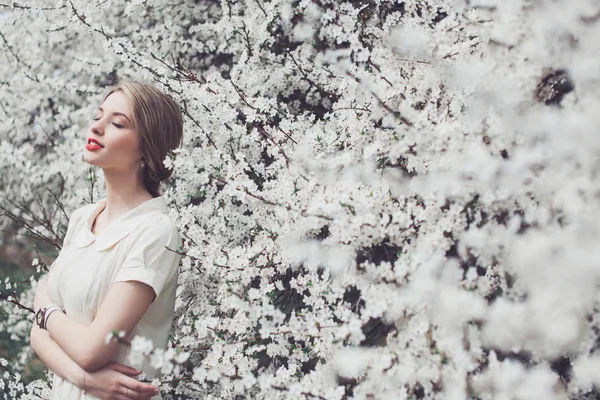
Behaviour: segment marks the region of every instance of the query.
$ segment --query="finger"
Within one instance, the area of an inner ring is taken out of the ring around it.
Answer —
[[[129,388],[122,387],[117,393],[113,394],[112,398],[116,399],[125,400],[132,400],[130,399],[139,400],[144,400],[149,399],[153,396],[152,395],[147,393],[141,393],[136,391]]]
[[[139,375],[142,371],[129,366],[124,365],[116,362],[110,362],[107,366],[112,369],[127,375]]]
[[[140,382],[132,378],[125,378],[122,383],[131,389],[128,390],[133,390],[140,393],[148,394],[152,396],[158,394],[158,387],[154,385],[147,383]]]
[[[128,392],[127,396],[125,396],[122,394],[117,394],[112,396],[111,399],[118,400],[133,400],[131,399],[140,400],[147,400],[152,398],[144,395],[144,396],[139,397],[133,397],[133,396],[132,392]]]

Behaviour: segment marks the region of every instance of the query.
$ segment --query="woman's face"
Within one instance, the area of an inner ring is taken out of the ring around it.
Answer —
[[[108,96],[97,111],[94,120],[90,127],[86,141],[86,147],[84,155],[84,161],[107,170],[125,170],[138,167],[142,156],[139,147],[139,136],[133,124],[131,104],[126,96],[120,91],[116,91]]]

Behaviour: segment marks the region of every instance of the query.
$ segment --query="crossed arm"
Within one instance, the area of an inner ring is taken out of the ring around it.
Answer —
[[[114,330],[126,332],[127,340],[155,297],[154,289],[143,283],[135,281],[125,281],[112,284],[93,322],[88,326],[78,322],[61,312],[54,312],[48,317],[46,331],[42,330],[34,323],[31,332],[30,338],[32,347],[45,364],[54,372],[75,384],[83,374],[82,370],[90,372],[105,366],[117,353],[119,344],[114,340],[107,344],[106,339],[107,335]],[[46,287],[47,280],[40,281],[34,302],[34,311],[53,301],[47,293]]]
[[[32,348],[46,366],[56,374],[77,386],[83,388],[83,375],[85,371],[76,363],[56,344],[47,331],[40,329],[34,321],[30,334],[30,343]],[[44,300],[39,295],[39,291],[36,291],[36,296],[34,300],[34,308],[36,312],[43,304],[39,304]],[[43,284],[42,281],[37,285]]]

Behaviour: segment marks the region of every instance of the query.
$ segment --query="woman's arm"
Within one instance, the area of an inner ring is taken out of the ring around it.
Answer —
[[[125,281],[112,284],[93,322],[88,326],[78,322],[61,312],[53,312],[48,318],[46,328],[50,338],[82,369],[88,371],[93,371],[107,364],[117,353],[119,344],[114,340],[107,344],[105,339],[113,330],[127,332],[126,339],[127,339],[145,313],[155,297],[154,290],[149,285],[136,281]],[[46,304],[53,301],[45,291],[45,287],[41,287],[40,296]]]
[[[112,331],[125,332],[125,340],[129,340],[133,335],[134,330],[156,297],[160,295],[166,284],[176,278],[181,255],[168,249],[180,246],[181,239],[176,227],[167,215],[156,213],[156,218],[150,217],[147,230],[141,226],[139,231],[135,233],[132,248],[128,253],[107,292],[92,323],[88,326],[78,322],[60,311],[52,312],[47,318],[46,327],[51,337],[69,357],[85,370],[92,371],[104,365],[117,356],[121,344],[113,339],[107,343],[107,338]],[[49,296],[45,293],[48,303],[52,302]]]
[[[34,320],[30,334],[30,344],[32,348],[45,365],[57,375],[83,389],[83,376],[84,370],[78,365],[52,340],[47,331],[40,329]],[[35,312],[43,305],[47,297],[46,293],[48,276],[38,281],[33,303]],[[53,262],[50,271],[55,266]]]
[[[54,373],[81,389],[87,389],[87,392],[101,399],[112,398],[123,393],[126,387],[131,398],[147,399],[158,394],[158,387],[150,384],[137,381],[134,376],[139,375],[142,371],[117,363],[111,363],[96,371],[89,373],[84,370],[67,355],[50,337],[48,333],[40,329],[34,322],[30,336],[30,342],[33,349],[45,365]],[[84,386],[84,374],[86,375]]]
[[[158,393],[158,388],[153,385],[137,381],[134,376],[139,375],[142,371],[117,363],[112,362],[93,372],[87,372],[68,356],[50,336],[48,332],[39,328],[34,321],[30,335],[30,343],[32,348],[45,365],[54,373],[81,389],[87,389],[90,394],[102,399],[115,397],[115,395],[123,393],[124,388],[128,388],[130,396],[142,399],[150,398]],[[43,278],[38,284],[34,300],[34,309],[39,309],[47,300],[46,290],[47,278]],[[86,376],[84,381],[84,373]]]
[[[83,389],[83,378],[84,370],[67,355],[50,337],[48,333],[39,328],[34,321],[30,335],[30,341],[31,347],[45,365],[53,372],[64,379]]]
[[[34,351],[45,365],[53,372],[62,378],[83,389],[83,377],[85,370],[79,366],[75,361],[64,352],[50,336],[48,331],[40,329],[34,320],[30,334],[30,345]],[[51,302],[47,292],[48,276],[38,281],[33,303],[35,312],[44,305]],[[53,263],[49,270],[51,271],[54,266]]]

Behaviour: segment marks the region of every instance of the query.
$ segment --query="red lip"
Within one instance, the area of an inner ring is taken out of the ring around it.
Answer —
[[[93,138],[88,138],[88,145],[92,144],[96,144],[97,146],[104,147],[102,144],[95,139]]]
[[[103,145],[99,143],[96,139],[90,138],[88,138],[88,142],[86,146],[86,149],[90,151],[98,150],[104,147],[103,146]]]

